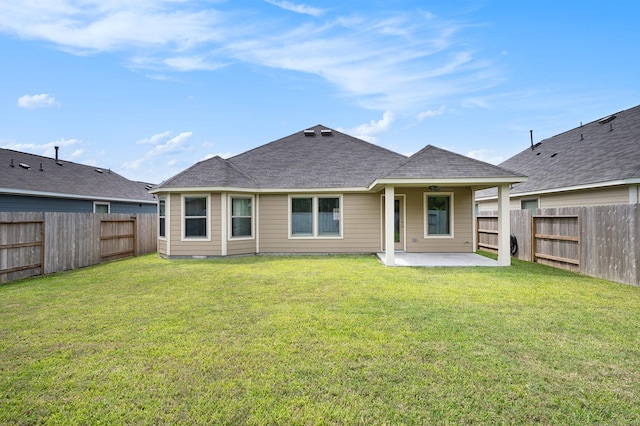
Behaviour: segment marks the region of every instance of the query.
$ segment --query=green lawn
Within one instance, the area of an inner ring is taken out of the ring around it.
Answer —
[[[211,261],[197,260],[167,261],[153,255],[7,284],[0,286],[0,424],[483,424],[640,424],[640,288],[616,284],[516,260],[511,268],[384,268],[373,256],[251,257]]]

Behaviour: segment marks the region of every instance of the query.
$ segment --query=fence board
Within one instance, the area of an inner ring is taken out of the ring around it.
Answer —
[[[125,253],[143,254],[157,251],[157,214],[135,214],[137,227],[131,228],[131,214],[56,213],[46,213],[0,213],[0,221],[16,221],[27,222],[20,225],[12,225],[14,229],[10,230],[6,227],[0,227],[0,245],[12,246],[0,249],[0,282],[24,278],[42,273],[43,268],[45,274],[97,264],[101,261],[100,220],[125,220],[129,223],[115,223],[109,231],[108,237],[124,234],[125,238],[118,237],[111,240],[114,247],[108,248],[113,256],[107,257],[108,260],[123,257]],[[34,244],[44,237],[44,250]],[[43,221],[42,232],[37,224],[32,221]],[[138,245],[133,244],[131,235],[135,235]],[[45,266],[41,269],[35,267],[38,263]],[[35,238],[39,232],[43,233],[41,237]]]
[[[542,255],[537,261],[551,266],[558,267],[617,282],[640,286],[640,205],[620,205],[562,208],[554,209],[538,209],[534,214],[542,218],[535,232],[544,238],[539,240],[537,250]],[[532,235],[533,221],[528,210],[511,210],[511,232],[517,237],[519,248],[516,258],[532,261],[533,243],[535,239]],[[497,212],[483,212],[481,217],[485,220],[490,220],[487,216],[495,216]],[[575,216],[579,219],[573,223],[568,216]],[[479,233],[478,242],[482,238]]]
[[[0,282],[23,278],[42,273],[43,269],[44,244],[43,219],[41,213],[20,213],[16,214],[0,213]]]

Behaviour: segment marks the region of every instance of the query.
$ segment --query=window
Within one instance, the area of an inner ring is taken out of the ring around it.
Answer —
[[[322,237],[329,238],[341,236],[341,224],[342,218],[340,205],[341,203],[341,197],[337,196],[308,196],[304,197],[290,197],[290,233],[292,237]]]
[[[313,236],[313,198],[291,198],[291,236]]]
[[[426,236],[453,236],[453,193],[446,194],[442,193],[434,194],[425,194],[426,219],[425,232]]]
[[[189,197],[184,197],[184,237],[189,238],[207,237],[207,210],[208,198],[205,196],[193,196]]]
[[[538,208],[538,199],[529,199],[527,200],[521,200],[521,209],[524,210],[528,209],[532,211],[532,213],[536,213],[535,212]]]
[[[231,237],[252,237],[253,233],[252,230],[253,226],[252,201],[252,197],[231,197]]]
[[[94,213],[110,213],[110,204],[105,202],[94,202]]]
[[[159,237],[163,237],[162,238],[166,237],[165,224],[166,215],[165,217],[166,200],[164,199],[159,199],[158,209],[159,227]]]

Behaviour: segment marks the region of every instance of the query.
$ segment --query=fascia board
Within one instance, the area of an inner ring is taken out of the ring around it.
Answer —
[[[4,194],[24,196],[44,197],[51,198],[59,198],[85,200],[117,202],[140,203],[147,204],[157,204],[157,201],[132,199],[112,197],[72,194],[41,191],[25,190],[19,190],[11,188],[0,188],[0,194]]]
[[[556,193],[565,192],[594,189],[598,189],[606,187],[640,184],[640,178],[634,178],[630,179],[601,182],[593,184],[586,184],[540,190],[534,190],[534,191],[510,193],[510,198],[515,198]],[[483,201],[497,199],[497,195],[479,198],[476,198],[476,201]]]
[[[259,194],[282,193],[290,194],[291,193],[330,193],[363,192],[369,192],[370,190],[366,187],[351,187],[311,188],[248,188],[226,187],[167,187],[165,188],[157,188],[150,191],[151,194],[166,193],[202,192],[225,192],[246,193]]]
[[[369,185],[369,189],[373,189],[380,186],[389,185],[403,186],[422,185],[456,186],[490,186],[500,184],[506,184],[526,182],[528,177],[520,176],[521,177],[514,176],[512,177],[478,178],[439,178],[417,179],[410,178],[402,179],[387,178],[377,179]]]

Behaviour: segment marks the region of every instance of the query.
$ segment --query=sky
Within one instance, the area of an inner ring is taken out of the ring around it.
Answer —
[[[133,180],[158,183],[204,159],[217,155],[226,158],[319,124],[409,156],[430,144],[496,165],[530,146],[530,129],[536,142],[608,115],[640,104],[640,0],[455,0],[356,0],[348,1],[228,0],[0,0],[0,147],[52,157],[60,146],[60,159],[107,168]]]

